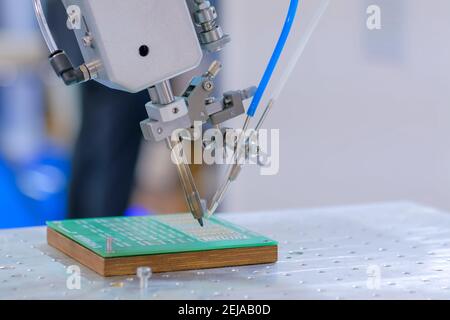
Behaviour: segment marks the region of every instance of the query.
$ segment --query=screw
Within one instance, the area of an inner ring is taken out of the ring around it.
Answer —
[[[205,81],[203,84],[203,88],[207,91],[212,91],[214,88],[214,84],[210,81]]]
[[[216,98],[214,97],[209,97],[205,100],[205,104],[209,105],[214,103],[216,100]]]
[[[89,35],[84,36],[82,39],[83,45],[87,47],[92,47],[93,43],[93,38],[92,36],[88,34]]]
[[[148,286],[148,280],[151,278],[152,274],[152,269],[149,267],[138,267],[136,273],[137,276],[140,280],[140,288],[142,289],[146,289]]]

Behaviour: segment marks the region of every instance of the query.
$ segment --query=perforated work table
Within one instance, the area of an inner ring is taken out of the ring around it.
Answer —
[[[222,214],[222,218],[279,241],[279,260],[278,264],[157,274],[152,276],[147,291],[140,290],[137,277],[102,278],[88,269],[81,267],[81,290],[69,290],[66,285],[68,267],[77,263],[46,244],[45,228],[20,229],[0,231],[0,299],[328,299],[450,299],[450,214],[410,203],[394,203],[362,206],[240,214]]]

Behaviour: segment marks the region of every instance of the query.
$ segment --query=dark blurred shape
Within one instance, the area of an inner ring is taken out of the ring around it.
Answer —
[[[80,133],[74,150],[69,200],[69,218],[81,218],[115,216],[123,215],[128,207],[134,183],[135,169],[142,136],[139,123],[146,118],[145,105],[149,100],[148,93],[130,94],[110,89],[92,81],[81,85],[82,99],[82,124]],[[78,65],[83,61],[73,31],[66,29],[66,22],[67,16],[64,7],[60,1],[48,1],[48,17],[50,26],[54,33],[58,46],[66,51],[71,58],[74,65]]]

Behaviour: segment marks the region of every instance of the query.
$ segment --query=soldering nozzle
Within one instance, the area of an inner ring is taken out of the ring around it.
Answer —
[[[198,221],[201,227],[204,227],[204,223],[202,218],[201,218],[199,219],[198,220]]]
[[[177,169],[183,189],[190,211],[195,219],[198,220],[199,224],[203,227],[204,207],[205,206],[202,202],[191,171],[184,154],[182,151],[182,147],[181,144],[173,144],[171,140],[167,139],[168,146],[172,151],[172,155],[177,159],[176,164]]]

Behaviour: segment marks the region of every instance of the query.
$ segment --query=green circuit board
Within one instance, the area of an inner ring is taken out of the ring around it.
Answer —
[[[148,255],[189,252],[267,246],[275,246],[277,242],[258,234],[215,217],[206,221],[203,228],[188,214],[135,217],[101,218],[47,222],[48,227],[60,233],[104,258],[112,258]],[[112,245],[108,247],[108,239],[112,239]]]

